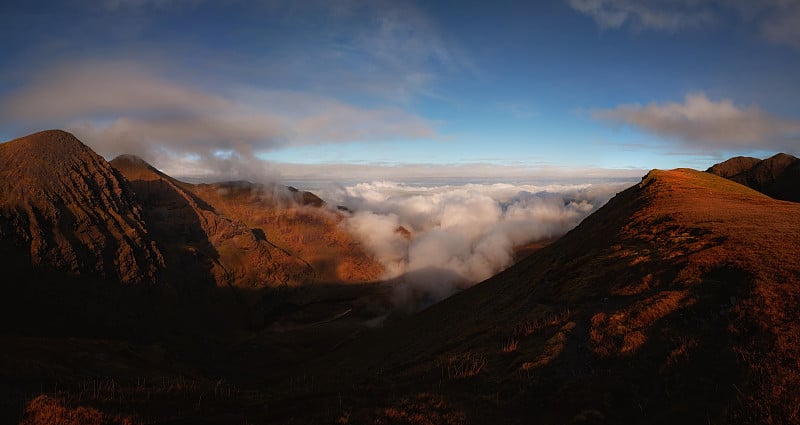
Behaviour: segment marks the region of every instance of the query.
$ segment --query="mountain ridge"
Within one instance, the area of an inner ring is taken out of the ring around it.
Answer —
[[[43,133],[25,150],[0,144],[3,192],[0,249],[12,256],[27,242],[23,217],[28,195],[52,209],[56,230],[92,234],[93,226],[129,226],[132,234],[151,244],[164,259],[153,275],[168,280],[180,277],[161,273],[184,272],[187,286],[196,276],[206,276],[202,294],[187,302],[180,282],[176,292],[155,298],[145,291],[137,302],[130,302],[131,291],[102,292],[57,274],[71,269],[57,268],[45,276],[57,291],[32,291],[29,298],[19,298],[10,290],[22,286],[8,283],[2,322],[24,336],[31,316],[42,314],[44,328],[66,327],[64,336],[83,335],[70,316],[84,313],[87,327],[99,322],[113,328],[119,320],[129,326],[130,334],[111,333],[115,341],[17,337],[3,333],[2,340],[12,351],[0,360],[0,388],[8,387],[19,409],[37,410],[17,384],[24,381],[29,390],[46,382],[102,376],[114,381],[113,394],[125,394],[125,404],[83,393],[64,396],[64,409],[88,407],[118,418],[136,418],[143,410],[163,420],[274,423],[405,423],[416,419],[442,423],[525,423],[534,418],[538,423],[797,423],[800,419],[800,325],[796,320],[800,297],[800,204],[776,199],[713,173],[684,169],[651,171],[637,184],[621,192],[567,234],[490,279],[413,315],[387,315],[357,285],[318,285],[312,294],[250,284],[227,274],[234,262],[281,252],[266,230],[275,223],[248,211],[274,201],[265,193],[239,185],[189,185],[163,174],[137,157],[113,159],[116,169],[71,139],[65,140],[56,156],[28,168],[25,159],[48,145],[38,138],[69,138],[67,133]],[[139,392],[139,373],[164,373],[189,371],[198,381],[175,390]],[[79,211],[68,202],[108,205],[108,218],[86,212],[88,231],[57,220],[62,210]],[[246,326],[227,327],[210,342],[210,326],[236,315],[248,316]],[[220,383],[229,379],[246,390],[217,399]],[[725,166],[733,177],[757,162],[745,158]],[[301,204],[294,213],[303,225],[318,207]],[[42,298],[64,310],[26,312]],[[105,287],[151,288],[155,285],[108,285],[103,274],[86,271]],[[173,322],[183,320],[198,337],[186,339],[185,328],[170,334]],[[778,157],[769,171],[780,169],[786,158]],[[90,164],[87,181],[79,164]],[[88,362],[92,368],[76,370],[74,365]],[[24,255],[2,259],[23,263]]]
[[[181,182],[159,171],[140,158],[130,155],[114,158],[110,164],[129,180],[140,203],[144,206],[144,210],[159,245],[165,250],[167,266],[176,272],[171,276],[173,281],[182,280],[182,286],[211,278],[215,285],[245,287],[295,285],[313,282],[313,272],[308,264],[280,249],[239,221],[231,220],[220,215],[209,205],[198,197]],[[196,269],[208,270],[209,276],[193,273]]]
[[[718,175],[752,188],[769,196],[778,199],[796,202],[800,202],[800,159],[786,153],[779,153],[771,157],[763,160],[749,157],[736,157],[714,165],[706,170],[706,172]]]
[[[383,413],[398,408],[397,399],[415,400],[415,394],[428,393],[476,423],[491,423],[491,417],[536,418],[541,423],[668,423],[701,420],[715,423],[777,421],[789,423],[797,419],[800,398],[790,389],[800,386],[800,348],[792,342],[800,339],[800,326],[788,320],[800,304],[800,205],[774,199],[723,178],[688,169],[649,172],[640,183],[620,193],[565,236],[503,272],[410,318],[348,344],[341,351],[318,360],[316,372],[333,382],[352,376],[365,392],[381,393],[378,388],[392,388],[390,395],[371,403],[354,395],[351,416],[354,423],[387,420]]]

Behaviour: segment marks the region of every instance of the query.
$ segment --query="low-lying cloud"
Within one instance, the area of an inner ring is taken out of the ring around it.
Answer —
[[[324,197],[353,211],[344,224],[385,267],[387,279],[394,279],[396,301],[406,307],[415,308],[444,298],[459,290],[488,278],[511,265],[515,257],[515,248],[533,242],[561,236],[632,182],[568,185],[468,184],[462,185],[418,186],[389,182],[374,182],[358,184],[323,193]]]
[[[687,94],[682,104],[676,102],[622,105],[612,109],[600,109],[592,112],[593,118],[612,122],[627,124],[658,135],[677,140],[689,148],[712,151],[717,150],[758,149],[783,151],[795,149],[800,136],[800,121],[775,116],[755,106],[744,107],[738,106],[728,99],[716,101],[711,100],[701,93]]]

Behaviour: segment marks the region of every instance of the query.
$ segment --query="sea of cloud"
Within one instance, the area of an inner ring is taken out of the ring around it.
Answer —
[[[385,266],[387,279],[394,285],[396,303],[412,309],[423,307],[488,278],[513,264],[515,257],[515,247],[563,235],[616,194],[635,181],[576,184],[520,184],[498,183],[439,184],[435,185],[407,184],[389,181],[374,181],[318,190],[322,197],[334,205],[346,207],[349,211],[343,225]]]

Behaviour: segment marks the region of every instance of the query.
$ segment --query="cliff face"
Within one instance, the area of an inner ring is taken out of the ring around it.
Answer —
[[[70,134],[62,131],[52,130],[33,134],[0,145],[0,253],[7,270],[24,270],[30,268],[44,272],[62,272],[72,276],[88,277],[114,281],[126,284],[155,283],[164,266],[162,254],[149,233],[143,217],[143,211],[127,181],[102,158]]]

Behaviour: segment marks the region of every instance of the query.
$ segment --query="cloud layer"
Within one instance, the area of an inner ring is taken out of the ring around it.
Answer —
[[[322,193],[325,198],[354,210],[344,224],[387,269],[387,278],[400,278],[395,289],[398,304],[415,307],[439,300],[458,290],[486,279],[512,264],[515,246],[562,235],[631,182],[570,185],[469,184],[463,185],[418,186],[389,182],[374,182],[353,185]]]
[[[723,150],[754,149],[795,151],[800,140],[800,122],[772,115],[755,106],[745,107],[736,106],[729,98],[716,101],[711,100],[701,93],[687,94],[682,103],[669,102],[660,104],[652,103],[643,106],[639,104],[622,105],[612,109],[593,110],[592,116],[597,119],[631,125],[660,136],[676,139],[687,147],[702,150]]]

